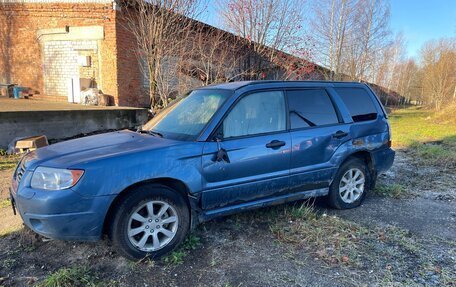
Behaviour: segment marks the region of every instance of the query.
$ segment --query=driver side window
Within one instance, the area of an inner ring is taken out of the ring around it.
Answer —
[[[250,94],[244,97],[239,101],[224,120],[222,126],[224,138],[228,138],[266,133],[286,130],[286,109],[283,91],[266,91]]]

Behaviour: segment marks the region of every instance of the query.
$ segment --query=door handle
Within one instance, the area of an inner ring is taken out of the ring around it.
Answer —
[[[284,141],[274,140],[269,143],[267,144],[266,145],[267,148],[277,149],[285,145],[286,143]]]
[[[349,134],[346,132],[344,132],[340,130],[338,131],[334,134],[333,135],[334,138],[340,139],[347,136]]]

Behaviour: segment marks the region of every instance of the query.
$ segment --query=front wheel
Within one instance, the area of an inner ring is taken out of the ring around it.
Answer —
[[[371,185],[371,177],[365,162],[357,158],[353,158],[346,161],[339,169],[330,187],[328,199],[331,206],[338,209],[347,209],[359,206],[363,201]]]
[[[188,232],[190,219],[189,212],[186,202],[179,193],[165,186],[159,185],[145,185],[137,188],[129,193],[117,207],[117,211],[112,222],[110,230],[110,236],[115,247],[125,256],[132,259],[140,259],[146,257],[157,258],[169,252],[182,242]]]

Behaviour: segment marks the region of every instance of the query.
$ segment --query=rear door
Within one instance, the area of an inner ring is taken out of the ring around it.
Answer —
[[[202,161],[203,175],[203,183],[202,208],[208,210],[253,201],[288,191],[291,138],[287,129],[286,102],[284,92],[280,91],[269,91],[257,92],[246,95],[236,102],[221,123],[217,131],[219,142],[210,141],[205,144]],[[215,156],[221,148],[226,152],[226,157],[218,162]]]
[[[330,180],[337,168],[330,161],[337,148],[344,142],[350,139],[349,132],[349,124],[344,124],[340,115],[333,102],[334,102],[329,93],[323,88],[310,88],[306,89],[287,90],[287,96],[289,108],[290,130],[292,145],[292,152],[290,166],[290,187],[293,192],[325,188],[329,186]]]

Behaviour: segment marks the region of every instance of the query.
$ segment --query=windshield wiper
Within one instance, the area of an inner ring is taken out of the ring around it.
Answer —
[[[163,134],[160,134],[162,133],[155,131],[151,130],[147,132],[150,132],[148,133],[153,135],[156,136],[163,138]]]
[[[156,136],[163,138],[163,134],[162,134],[159,132],[151,130],[144,130],[140,129],[136,132],[143,133],[151,135]]]
[[[304,121],[310,126],[312,127],[317,125],[316,124],[306,118],[299,112],[295,110],[290,110],[290,113],[294,113],[300,118]]]

